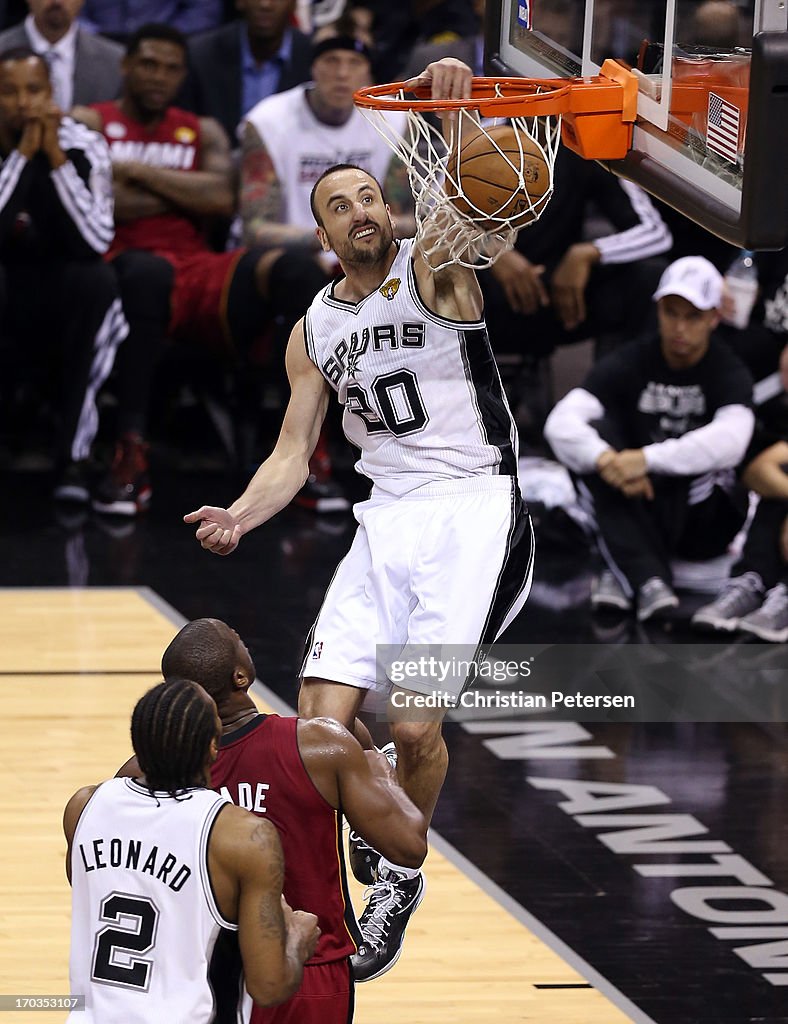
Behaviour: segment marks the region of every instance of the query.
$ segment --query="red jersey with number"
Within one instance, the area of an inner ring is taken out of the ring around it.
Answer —
[[[156,167],[186,172],[199,170],[201,157],[201,138],[199,117],[176,107],[168,107],[160,123],[150,127],[126,116],[118,103],[111,101],[91,105],[102,118],[102,132],[108,144],[113,162],[133,161]],[[197,223],[184,213],[172,212],[118,223],[110,255],[129,249],[168,253],[179,256],[207,251],[208,247]]]
[[[262,714],[247,725],[222,738],[218,759],[212,767],[212,786],[235,803],[270,821],[277,827],[283,848],[285,864],[284,895],[291,908],[307,910],[317,915],[321,934],[314,956],[307,962],[312,965],[347,957],[356,950],[351,931],[355,932],[355,920],[348,894],[342,842],[342,814],[327,803],[315,787],[303,764],[297,742],[297,718]]]

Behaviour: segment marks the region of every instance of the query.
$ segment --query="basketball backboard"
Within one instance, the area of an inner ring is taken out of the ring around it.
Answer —
[[[623,159],[605,163],[611,171],[634,181],[682,213],[732,244],[751,249],[776,249],[788,244],[788,5],[785,0],[488,0],[485,15],[485,61],[488,74],[499,76],[567,78],[596,75],[606,58],[613,58],[636,72],[638,80],[637,118],[631,152]]]

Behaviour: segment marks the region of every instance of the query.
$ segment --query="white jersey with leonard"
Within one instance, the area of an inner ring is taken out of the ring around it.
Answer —
[[[317,120],[305,96],[311,85],[307,83],[265,99],[252,108],[245,118],[257,131],[271,157],[284,197],[283,223],[307,229],[315,227],[309,200],[312,187],[321,175],[334,164],[344,163],[357,165],[383,183],[393,156],[387,144],[356,108],[344,125],[330,125]],[[397,110],[386,115],[395,131],[405,130],[406,114]]]
[[[237,926],[223,919],[215,901],[208,874],[207,843],[216,816],[229,800],[208,789],[187,790],[176,799],[165,793],[152,794],[132,779],[116,778],[102,784],[87,803],[76,827],[72,850],[72,915],[70,972],[71,993],[86,995],[86,1012],[74,1012],[68,1019],[76,1024],[149,1024],[154,1021],[202,1023],[213,1020],[217,1007],[209,976],[212,955],[222,930],[237,931]],[[224,1019],[243,1019],[238,1010]],[[240,1006],[241,990],[238,986],[236,1006]]]
[[[347,438],[362,450],[356,468],[371,479],[379,490],[400,496],[422,486],[476,476],[517,475],[517,432],[506,400],[483,320],[465,323],[446,320],[427,309],[419,296],[412,260],[412,240],[402,242],[385,283],[357,304],[335,298],[333,284],[319,292],[304,317],[306,352],[336,392],[344,408],[343,425]]]

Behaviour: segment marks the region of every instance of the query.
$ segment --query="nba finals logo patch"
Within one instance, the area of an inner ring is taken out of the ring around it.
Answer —
[[[195,140],[196,134],[192,128],[187,126],[182,126],[175,129],[174,136],[177,141],[183,144],[190,144]]]
[[[400,285],[400,279],[396,278],[392,278],[386,282],[380,287],[379,291],[387,300],[391,301],[396,295]]]
[[[319,641],[314,645],[312,653],[312,660],[319,660],[321,656],[323,647],[323,642]]]

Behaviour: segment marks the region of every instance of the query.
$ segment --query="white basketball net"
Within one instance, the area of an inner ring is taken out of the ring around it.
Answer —
[[[434,272],[455,263],[477,270],[491,266],[501,254],[512,248],[519,228],[538,219],[553,194],[553,173],[560,139],[561,117],[556,115],[506,118],[479,123],[477,111],[463,108],[455,112],[449,138],[445,139],[440,128],[417,109],[408,109],[405,129],[402,133],[387,120],[385,107],[372,109],[360,107],[362,113],[406,166],[415,202],[416,236],[424,259]],[[449,156],[456,148],[455,139],[465,139],[467,130],[487,134],[490,144],[517,175],[518,185],[496,211],[483,210],[471,203],[462,188],[462,151],[451,174],[448,169]],[[532,197],[528,194],[527,159],[534,145],[538,148],[549,171],[549,186],[542,194]],[[520,153],[504,152],[485,129],[505,123],[514,128]],[[529,208],[521,206],[512,214],[512,198],[528,196]],[[454,202],[460,198],[469,211],[459,210]],[[392,99],[404,99],[404,93],[392,94]],[[531,141],[526,151],[523,146],[524,137]]]

